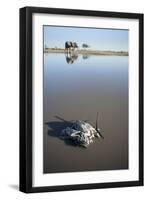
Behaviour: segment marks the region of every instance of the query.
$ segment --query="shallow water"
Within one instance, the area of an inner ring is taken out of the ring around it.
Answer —
[[[83,59],[82,55],[79,55],[72,64],[68,64],[64,54],[45,54],[44,57],[44,124],[44,150],[43,156],[44,160],[44,173],[65,172],[85,171],[96,170],[103,170],[128,169],[128,57],[122,56],[87,56]],[[95,138],[93,143],[86,149],[78,146],[74,146],[71,142],[62,140],[59,137],[61,130],[71,125],[71,120],[88,120],[91,125],[95,126],[96,115],[98,111],[99,115],[98,127],[101,127],[104,139],[99,139]]]

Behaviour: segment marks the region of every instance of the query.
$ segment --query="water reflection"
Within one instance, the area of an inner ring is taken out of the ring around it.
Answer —
[[[87,54],[85,55],[83,55],[82,58],[84,59],[88,59],[89,57],[89,55]]]
[[[43,129],[44,137],[43,141],[44,173],[71,172],[79,171],[100,170],[128,169],[128,98],[128,76],[129,56],[94,56],[90,55],[90,60],[85,55],[73,53],[69,54],[63,52],[61,53],[49,53],[44,56],[44,60],[43,103],[43,116],[44,124]],[[101,114],[101,118],[99,126],[104,130],[105,138],[104,140],[95,140],[93,144],[86,149],[79,148],[66,143],[58,138],[61,131],[63,129],[70,125],[70,120],[83,120],[88,119],[93,127],[95,124],[95,118],[94,113],[98,110]],[[70,68],[68,63],[74,63]],[[63,120],[59,117],[63,115]],[[66,63],[66,57],[68,58]]]
[[[76,59],[77,61],[78,55],[78,53],[74,52],[69,52],[65,53],[66,62],[69,64],[73,64]]]
[[[77,52],[75,51],[68,51],[70,52],[66,52],[65,55],[66,61],[68,64],[72,64],[77,60],[79,56]],[[89,57],[89,55],[87,54],[83,54],[81,57],[84,59],[88,59]]]

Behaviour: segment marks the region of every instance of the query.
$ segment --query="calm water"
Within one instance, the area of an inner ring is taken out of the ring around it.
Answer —
[[[44,133],[44,173],[63,172],[85,171],[96,170],[103,170],[126,169],[128,168],[128,57],[122,56],[92,56],[86,57],[79,56],[73,61],[67,63],[67,59],[64,54],[45,54],[44,57]],[[81,147],[75,146],[70,143],[60,139],[59,136],[61,130],[70,124],[70,120],[88,120],[91,125],[95,126],[96,112],[99,111],[99,122],[98,126],[102,129],[104,140],[95,138],[94,142],[87,149]]]

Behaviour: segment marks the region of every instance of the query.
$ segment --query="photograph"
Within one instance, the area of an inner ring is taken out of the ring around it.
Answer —
[[[67,26],[43,25],[42,29],[43,33],[43,114],[43,173],[58,173],[96,171],[113,170],[124,170],[129,169],[129,141],[128,126],[129,120],[128,113],[129,109],[128,102],[128,87],[129,65],[129,29],[123,29]]]
[[[143,57],[143,33],[144,15],[140,13],[116,12],[87,10],[33,7],[25,7],[20,9],[20,174],[20,191],[28,193],[62,191],[139,186],[143,186],[144,182],[143,155]]]

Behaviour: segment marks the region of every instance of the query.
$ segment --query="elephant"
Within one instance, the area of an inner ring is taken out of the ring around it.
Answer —
[[[78,46],[76,42],[66,41],[65,44],[65,51],[66,49],[68,53],[69,52],[73,51],[78,48]]]

